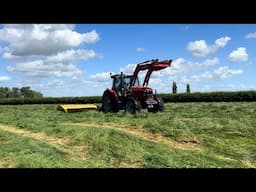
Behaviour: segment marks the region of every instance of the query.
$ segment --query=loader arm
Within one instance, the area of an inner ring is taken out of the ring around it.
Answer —
[[[148,82],[153,71],[156,71],[164,69],[167,67],[169,67],[171,64],[172,60],[157,61],[159,60],[157,59],[153,60],[151,60],[143,62],[144,63],[137,64],[137,65],[132,78],[131,81],[130,86],[134,86],[135,80],[137,79],[139,72],[144,70],[148,70],[145,77],[143,84],[143,86],[147,86],[148,84]]]

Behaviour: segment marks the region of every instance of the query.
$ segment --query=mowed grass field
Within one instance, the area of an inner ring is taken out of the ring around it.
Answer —
[[[122,167],[135,168],[157,168],[161,167],[176,168],[256,168],[256,102],[234,102],[228,103],[222,102],[216,103],[168,103],[163,113],[150,113],[143,111],[134,115],[121,112],[114,114],[105,114],[101,112],[91,111],[76,113],[64,113],[56,110],[57,105],[0,105],[0,167],[35,168],[118,168]]]

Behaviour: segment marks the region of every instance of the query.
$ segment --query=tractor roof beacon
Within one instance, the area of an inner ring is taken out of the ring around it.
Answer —
[[[131,113],[135,113],[141,109],[146,109],[150,112],[156,112],[164,110],[164,104],[162,99],[157,97],[153,92],[152,88],[147,87],[150,77],[153,71],[161,70],[171,66],[172,60],[157,61],[159,59],[153,59],[137,64],[136,68],[132,75],[127,75],[122,72],[119,74],[111,75],[113,82],[112,88],[108,88],[104,91],[102,101],[102,106],[101,110],[104,112],[117,112],[120,110],[124,110]],[[142,85],[140,85],[138,78],[139,71],[147,70],[144,80]]]

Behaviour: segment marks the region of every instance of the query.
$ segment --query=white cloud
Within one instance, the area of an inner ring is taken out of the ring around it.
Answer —
[[[12,55],[12,53],[8,52],[3,52],[5,53],[1,56],[5,59],[9,59],[10,60],[14,59],[18,59],[21,57],[19,56]]]
[[[214,78],[214,74],[216,73],[207,71],[200,76],[203,78],[209,78],[207,79],[211,78],[209,79]],[[217,72],[218,74],[218,71]]]
[[[205,40],[197,40],[199,41],[189,42],[189,43],[187,47],[187,50],[191,52],[192,54],[193,55],[199,57],[204,57],[211,53],[215,52],[215,49],[214,49],[206,44]]]
[[[84,43],[93,43],[97,42],[100,38],[98,34],[95,30],[85,33],[79,33],[74,30],[74,25],[57,24],[53,25],[47,24],[46,25],[42,24],[25,24],[23,25],[4,25],[4,29],[0,29],[0,41],[8,42],[13,55],[19,56],[30,55],[48,55],[57,52],[76,47]]]
[[[227,66],[223,66],[221,67],[220,67],[211,72],[207,71],[200,75],[196,75],[192,76],[192,79],[196,80],[194,81],[199,81],[203,79],[222,79],[229,78],[235,75],[239,75],[243,73],[243,71],[244,70],[238,69],[239,70],[231,69]]]
[[[74,79],[82,75],[84,72],[75,65],[75,61],[80,60],[86,61],[97,56],[96,52],[92,50],[81,49],[79,46],[83,44],[96,43],[100,38],[95,30],[85,33],[80,33],[75,30],[75,25],[71,24],[11,24],[9,25],[3,25],[3,27],[0,31],[0,42],[4,42],[5,47],[1,49],[2,57],[12,62],[9,66],[6,67],[7,71],[11,72],[15,72],[25,76],[27,78],[44,77],[48,77],[52,76],[57,77],[70,77]]]
[[[142,52],[146,50],[143,48],[136,48],[137,53],[138,52]]]
[[[212,59],[207,59],[204,61],[200,63],[198,62],[194,62],[187,60],[183,59],[185,58],[180,58],[176,59],[172,62],[171,67],[165,69],[159,72],[164,75],[165,74],[173,76],[173,75],[177,75],[190,73],[194,71],[200,70],[216,65],[219,63],[219,59],[216,57]]]
[[[175,59],[171,64],[171,67],[167,68],[163,70],[162,71],[163,74],[172,75],[170,76],[174,75],[184,73],[187,71],[186,65],[188,65],[188,63],[185,59],[181,58],[177,58],[179,59]]]
[[[93,75],[90,76],[90,78],[92,81],[99,82],[103,82],[107,81],[111,79],[110,76],[110,72],[100,72],[102,73],[97,73]]]
[[[215,45],[219,48],[220,47],[225,47],[229,40],[230,42],[231,38],[227,36],[224,37],[222,37],[218,39],[215,41]]]
[[[13,66],[7,66],[7,71],[12,72],[16,72],[24,75],[28,77],[46,77],[51,76],[62,77],[68,77],[77,78],[76,75],[80,75],[83,73],[77,66],[72,63],[72,61],[79,60],[85,60],[85,61],[96,56],[96,53],[92,50],[85,50],[77,49],[79,50],[70,49],[72,50],[68,50],[52,55],[48,56],[44,56],[40,59],[29,61],[15,63]],[[11,54],[7,52],[3,54],[3,58],[8,59],[14,59],[21,58],[21,56],[15,56]]]
[[[205,40],[200,40],[189,42],[187,46],[187,50],[191,52],[193,56],[200,57],[205,57],[210,54],[215,53],[219,48],[224,47],[225,47],[229,40],[230,42],[231,38],[227,36],[223,37],[222,37],[216,40],[214,44],[208,46]]]
[[[224,66],[222,67],[217,68],[219,69],[214,70],[214,72],[213,73],[216,78],[218,78],[222,79],[231,77],[235,75],[238,75],[243,73],[243,70],[239,69],[239,70],[228,69],[230,68],[228,66]]]
[[[84,74],[84,73],[73,64],[71,63],[66,64],[60,63],[53,63],[49,64],[44,60],[34,60],[36,61],[32,61],[20,63],[17,64],[13,67],[8,66],[7,69],[8,72],[15,72],[20,73],[28,77],[46,77],[50,76],[63,77],[71,77]]]
[[[230,53],[228,57],[229,61],[234,62],[244,62],[248,61],[248,55],[246,51],[246,49],[247,48],[242,47],[238,48]]]
[[[177,82],[179,82],[183,85],[185,85],[187,83],[191,83],[194,85],[198,82],[207,80],[207,79],[211,80],[212,79],[223,79],[230,78],[236,75],[239,75],[243,73],[243,70],[239,69],[231,69],[227,66],[223,66],[211,71],[206,71],[201,74],[197,75],[192,75],[188,74],[188,76],[179,76],[175,77]]]
[[[1,47],[0,45],[0,53],[5,52],[10,52],[10,48],[6,46],[5,47]]]
[[[126,74],[132,74],[133,73],[135,69],[137,64],[129,64],[124,67],[120,68],[120,72],[122,72]]]
[[[8,81],[12,79],[11,78],[7,76],[0,76],[0,82]]]
[[[48,62],[69,62],[73,60],[82,59],[80,60],[85,60],[85,61],[96,56],[96,53],[92,50],[87,50],[77,49],[79,50],[69,49],[71,50],[62,51],[64,52],[59,52],[53,55],[49,56],[47,56],[45,60]]]
[[[199,67],[204,67],[213,66],[219,63],[219,59],[215,57],[215,58],[211,59],[207,59],[202,63],[197,65],[201,66]]]
[[[250,33],[246,34],[245,38],[248,39],[255,39],[256,37],[256,32],[252,32],[254,33]]]

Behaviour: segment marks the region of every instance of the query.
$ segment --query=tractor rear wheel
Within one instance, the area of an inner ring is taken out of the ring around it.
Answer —
[[[109,112],[117,112],[118,110],[116,106],[112,96],[109,92],[105,92],[103,95],[102,104],[102,111],[106,113]]]

